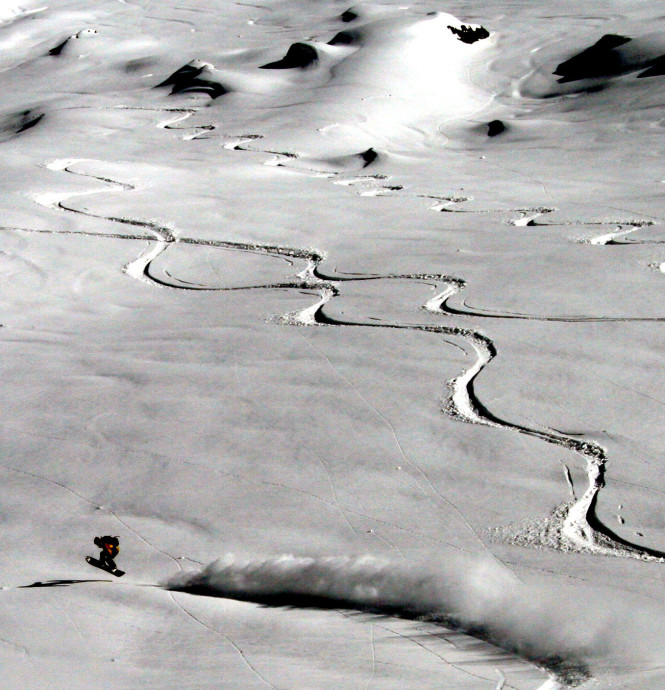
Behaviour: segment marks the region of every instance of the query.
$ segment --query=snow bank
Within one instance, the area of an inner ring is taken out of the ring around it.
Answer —
[[[560,595],[523,584],[501,565],[487,558],[456,555],[437,562],[419,563],[398,562],[372,556],[301,557],[286,555],[251,560],[228,554],[199,571],[178,574],[163,584],[167,589],[209,596],[217,596],[280,606],[344,607],[416,618],[423,618],[461,629],[547,667],[568,683],[587,676],[584,660],[605,651],[609,619],[589,616],[588,612],[575,607]]]

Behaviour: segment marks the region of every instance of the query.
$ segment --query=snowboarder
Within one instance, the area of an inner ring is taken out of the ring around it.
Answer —
[[[119,552],[119,540],[117,536],[94,537],[94,544],[101,549],[99,560],[102,565],[110,570],[116,569],[117,567],[114,559]]]
[[[118,569],[113,558],[119,553],[119,540],[117,536],[106,536],[98,537],[94,537],[94,544],[101,549],[100,557],[97,559],[87,556],[86,560],[89,564],[102,569],[118,577],[124,575],[124,571]]]

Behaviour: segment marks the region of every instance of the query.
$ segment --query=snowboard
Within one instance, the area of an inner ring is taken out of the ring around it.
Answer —
[[[117,568],[109,568],[105,565],[99,560],[88,556],[86,556],[86,561],[90,564],[103,570],[117,577],[122,577],[125,573],[125,571],[120,570]]]

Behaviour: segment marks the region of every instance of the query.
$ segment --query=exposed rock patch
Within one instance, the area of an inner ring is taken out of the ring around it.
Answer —
[[[294,69],[298,68],[303,69],[307,68],[317,63],[319,58],[316,49],[305,43],[294,43],[288,50],[285,56],[281,59],[277,61],[269,63],[260,67],[262,69]]]

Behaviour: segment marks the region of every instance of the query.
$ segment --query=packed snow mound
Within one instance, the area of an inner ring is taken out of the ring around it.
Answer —
[[[501,647],[543,664],[569,682],[586,676],[586,665],[581,658],[597,655],[605,646],[605,621],[593,620],[551,594],[523,584],[496,562],[486,558],[454,555],[435,563],[408,563],[370,556],[301,557],[285,555],[253,560],[226,555],[199,571],[177,574],[164,585],[167,589],[204,595],[231,598],[277,606],[345,607],[433,620],[468,631]]]
[[[314,47],[305,43],[295,43],[289,49],[284,57],[279,60],[261,66],[261,69],[295,69],[297,68],[304,69],[314,65],[318,62],[318,53]]]
[[[522,84],[521,94],[528,97],[547,98],[569,94],[601,92],[611,86],[637,86],[635,79],[647,79],[665,75],[665,42],[661,32],[635,37],[614,33],[604,34],[585,48],[563,52],[546,56]]]
[[[364,20],[360,14],[334,35],[298,41],[285,48],[279,47],[255,54],[214,57],[214,66],[199,61],[184,65],[158,86],[173,85],[172,93],[211,92],[215,85],[224,92],[233,92],[234,99],[221,98],[216,106],[226,121],[241,117],[245,128],[250,127],[254,113],[268,144],[301,153],[336,155],[355,152],[373,147],[408,146],[425,138],[439,135],[441,123],[468,117],[490,105],[496,92],[487,73],[487,66],[494,49],[489,31],[480,26],[462,22],[450,14],[436,12],[415,15],[407,11],[396,13],[393,9]]]
[[[557,66],[553,74],[560,76],[559,83],[606,77],[607,78],[642,70],[638,78],[663,75],[662,67],[665,57],[661,52],[665,47],[660,40],[660,46],[648,37],[640,42],[625,36],[614,34],[605,34],[595,44]]]
[[[393,100],[381,103],[383,111],[404,109],[417,117],[417,111],[443,118],[469,113],[487,102],[489,93],[474,80],[474,73],[479,73],[492,43],[486,40],[480,40],[470,43],[459,39],[468,30],[483,31],[489,38],[489,33],[479,27],[470,28],[451,15],[443,13],[435,13],[422,17],[400,17],[374,21],[353,29],[351,45],[356,47],[335,66],[333,78],[336,84],[344,85],[351,94],[355,92],[354,85],[361,83],[364,87],[375,91],[375,97]]]
[[[53,56],[60,56],[70,46],[72,42],[81,39],[94,37],[98,33],[96,29],[85,29],[68,37],[63,41],[52,48],[48,51],[48,55]]]
[[[196,58],[180,68],[154,88],[171,87],[171,94],[188,93],[207,93],[213,100],[229,91],[219,80],[213,66]]]

